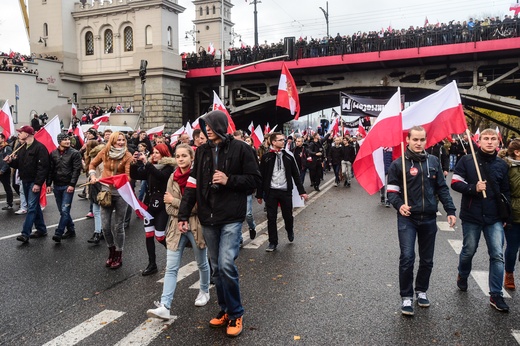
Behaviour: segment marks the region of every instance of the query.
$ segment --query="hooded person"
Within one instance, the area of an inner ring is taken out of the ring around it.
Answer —
[[[180,232],[186,232],[189,228],[188,221],[193,207],[197,202],[198,214],[207,248],[212,271],[213,280],[216,286],[220,313],[209,322],[211,327],[227,327],[227,336],[238,336],[242,331],[242,318],[244,311],[241,300],[237,269],[235,262],[239,252],[242,224],[245,219],[247,206],[247,195],[261,183],[261,177],[255,155],[244,141],[237,140],[231,135],[226,134],[228,125],[226,114],[215,109],[200,118],[199,123],[209,141],[197,149],[193,166],[179,209],[178,224]],[[222,252],[228,255],[221,257]]]

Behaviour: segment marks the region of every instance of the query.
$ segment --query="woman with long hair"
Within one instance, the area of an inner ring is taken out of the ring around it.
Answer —
[[[111,197],[111,206],[101,206],[102,227],[109,252],[109,256],[105,264],[108,268],[117,269],[122,266],[122,252],[124,247],[125,239],[124,219],[127,208],[127,204],[119,194],[117,189],[112,185],[102,184],[102,191],[110,191]],[[101,178],[108,178],[120,174],[126,174],[130,180],[130,165],[132,161],[132,155],[127,149],[127,141],[125,135],[120,132],[113,132],[110,137],[106,145],[90,163],[89,168],[90,183],[94,185],[97,181],[96,172],[96,167],[103,163],[103,170],[101,174]],[[114,209],[115,213],[114,227],[112,227],[112,218]]]
[[[505,227],[504,232],[506,240],[506,247],[504,255],[505,269],[505,273],[504,288],[514,290],[515,288],[514,271],[520,245],[520,140],[512,140],[508,147],[506,161],[509,166],[509,178],[512,212],[510,224]]]
[[[191,172],[191,168],[194,158],[194,151],[188,144],[179,144],[176,149],[175,156],[177,163],[177,168],[171,176],[168,182],[167,191],[164,195],[164,202],[166,206],[167,213],[171,216],[166,239],[167,247],[167,261],[162,294],[160,302],[155,302],[157,308],[148,310],[146,314],[150,317],[154,317],[166,320],[170,319],[170,310],[177,283],[177,277],[182,258],[182,255],[187,243],[191,243],[197,263],[199,271],[200,283],[200,288],[199,293],[195,301],[195,306],[202,306],[206,305],[210,298],[209,291],[209,285],[210,273],[205,242],[202,233],[202,228],[197,216],[196,205],[193,209],[189,221],[190,229],[183,230],[182,232],[178,230],[178,215],[180,203],[189,177]]]
[[[91,238],[86,242],[92,243],[97,245],[104,237],[102,231],[101,211],[101,207],[98,203],[97,198],[97,194],[101,189],[101,185],[102,184],[98,183],[88,185],[89,197],[93,217],[94,219],[94,232]],[[104,144],[100,144],[97,140],[89,140],[86,145],[85,158],[85,166],[87,171],[88,171],[90,163],[105,146]],[[96,176],[100,177],[103,170],[103,162],[96,167]]]
[[[173,172],[176,164],[175,159],[171,157],[169,149],[166,144],[157,144],[153,149],[149,160],[144,153],[138,151],[134,153],[133,163],[130,169],[130,175],[134,180],[148,181],[146,197],[143,202],[148,206],[147,211],[153,216],[153,220],[145,220],[146,247],[148,255],[148,266],[143,270],[142,275],[145,276],[153,274],[158,271],[156,262],[155,243],[154,238],[166,247],[165,232],[169,216],[166,211],[164,200],[164,196],[169,178]]]

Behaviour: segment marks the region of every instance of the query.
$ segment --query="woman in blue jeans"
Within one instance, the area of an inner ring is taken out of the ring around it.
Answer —
[[[176,287],[178,271],[181,263],[182,255],[187,243],[191,243],[198,266],[200,279],[200,290],[195,302],[195,306],[202,306],[206,305],[210,298],[209,291],[209,284],[210,276],[206,245],[202,233],[202,228],[198,219],[197,214],[196,205],[193,209],[189,221],[190,229],[179,231],[177,226],[178,222],[177,218],[181,199],[190,174],[194,155],[193,149],[188,144],[181,144],[177,146],[175,156],[177,163],[177,168],[171,176],[168,182],[167,191],[164,196],[164,200],[167,212],[171,217],[166,237],[167,251],[167,261],[163,287],[163,291],[160,302],[155,302],[157,308],[146,311],[148,316],[166,320],[170,319],[170,309]]]
[[[510,144],[507,150],[507,162],[509,166],[509,178],[511,198],[512,208],[512,216],[511,221],[505,228],[506,247],[504,259],[505,261],[505,272],[504,288],[513,290],[515,289],[514,272],[518,252],[520,245],[520,140],[513,140]]]

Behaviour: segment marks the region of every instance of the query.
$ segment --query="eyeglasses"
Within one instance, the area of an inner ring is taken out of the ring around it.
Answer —
[[[285,139],[275,139],[277,140],[273,140],[276,141],[285,141]]]

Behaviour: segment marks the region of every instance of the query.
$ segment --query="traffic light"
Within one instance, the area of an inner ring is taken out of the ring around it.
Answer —
[[[141,82],[144,83],[146,82],[146,76],[147,60],[141,60],[140,67],[139,76],[140,74]]]

